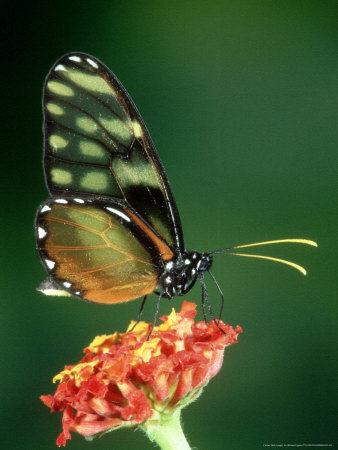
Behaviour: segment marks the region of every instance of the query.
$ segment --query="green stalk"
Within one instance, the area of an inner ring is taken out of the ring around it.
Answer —
[[[156,442],[162,450],[192,450],[186,439],[181,426],[180,417],[181,409],[177,408],[172,414],[159,414],[154,421],[154,419],[148,419],[141,427],[146,433],[148,437],[152,442]]]

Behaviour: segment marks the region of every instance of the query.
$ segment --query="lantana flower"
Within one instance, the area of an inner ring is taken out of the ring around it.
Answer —
[[[125,333],[97,336],[84,351],[85,355],[79,363],[65,367],[52,381],[59,383],[54,395],[42,395],[41,400],[53,411],[63,411],[62,425],[63,429],[56,442],[58,446],[65,446],[67,440],[72,438],[70,432],[74,431],[90,439],[121,427],[141,427],[151,440],[156,442],[163,449],[190,449],[180,426],[180,412],[182,408],[197,398],[210,379],[217,374],[222,365],[224,349],[237,341],[237,335],[243,331],[238,325],[235,329],[221,321],[207,323],[203,322],[194,323],[197,308],[194,303],[183,302],[181,310],[178,314],[173,309],[170,315],[162,317],[162,324],[154,328],[149,339],[147,337],[152,325],[141,321],[137,325],[132,321]]]

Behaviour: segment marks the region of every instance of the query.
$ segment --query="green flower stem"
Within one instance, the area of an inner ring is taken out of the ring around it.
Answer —
[[[177,408],[174,412],[169,415],[161,413],[156,419],[148,419],[141,427],[146,433],[148,437],[152,442],[156,442],[162,450],[192,450],[186,439],[181,426],[180,417],[181,409]]]

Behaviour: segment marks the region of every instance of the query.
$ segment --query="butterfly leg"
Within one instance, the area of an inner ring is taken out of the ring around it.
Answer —
[[[202,274],[199,274],[199,278],[201,283],[202,291],[202,308],[204,320],[207,325],[208,323],[208,322],[206,314],[206,310],[204,296],[204,289],[206,289],[205,286],[204,279]]]
[[[206,323],[207,323],[205,311],[205,303],[206,305],[211,318],[219,330],[224,334],[226,334],[222,328],[217,323],[210,303],[208,294],[205,281],[204,278],[203,273],[200,273],[199,276],[202,288],[202,305],[204,318]]]
[[[136,326],[140,321],[143,311],[145,303],[147,299],[147,295],[145,295],[142,302],[137,318],[135,323],[131,329],[130,328],[129,332],[133,331]]]
[[[221,298],[221,306],[218,318],[221,320],[222,312],[223,312],[224,300],[224,296],[222,291],[216,279],[212,273],[208,270],[208,274],[209,273],[217,288],[220,294]]]
[[[157,321],[158,314],[159,312],[160,304],[163,294],[163,292],[161,292],[158,298],[158,299],[155,312],[153,321],[152,326],[148,334],[147,339],[148,341],[150,337],[155,325]]]

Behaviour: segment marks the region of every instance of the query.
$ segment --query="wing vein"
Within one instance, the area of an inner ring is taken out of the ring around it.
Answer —
[[[84,251],[89,250],[104,249],[108,248],[106,244],[100,244],[102,245],[82,246],[77,246],[57,245],[48,245],[48,249],[58,250],[67,251]]]
[[[72,164],[86,166],[99,168],[103,168],[109,170],[109,166],[103,164],[95,163],[89,163],[87,162],[70,160],[49,154],[48,155],[47,153],[46,158],[51,159],[53,159],[59,162],[67,164]]]
[[[108,268],[112,268],[130,261],[129,259],[125,259],[125,260],[103,264],[99,266],[95,266],[91,268],[85,268],[80,270],[81,273],[87,273],[85,274],[93,273],[97,272],[102,271]]]
[[[129,252],[124,250],[112,243],[106,235],[103,234],[101,235],[104,241],[106,242],[107,246],[117,251],[118,252],[127,256],[131,259],[134,260],[144,263],[152,265],[154,265],[154,264],[145,259],[141,258],[140,258]]]
[[[66,219],[62,219],[57,217],[51,216],[49,216],[45,218],[46,221],[59,223],[67,225],[72,226],[75,228],[83,229],[84,230],[97,235],[102,235],[102,232],[99,231],[94,229],[77,223]]]

